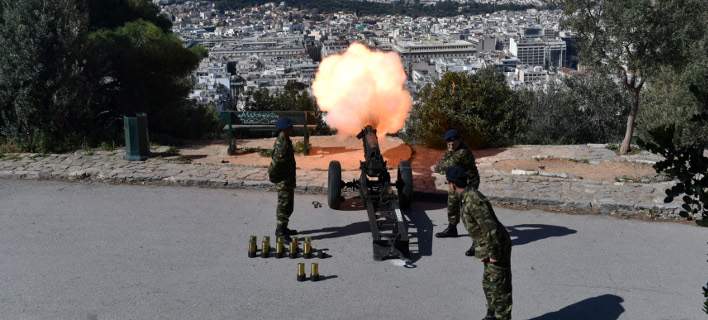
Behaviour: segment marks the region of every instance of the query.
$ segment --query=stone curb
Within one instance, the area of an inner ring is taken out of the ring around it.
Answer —
[[[244,167],[226,164],[222,166],[172,162],[168,159],[156,158],[141,162],[122,161],[120,152],[98,152],[94,155],[78,152],[73,154],[49,155],[16,154],[4,159],[0,157],[0,179],[53,180],[77,182],[166,186],[188,186],[208,188],[263,190],[273,191],[275,186],[267,180],[266,168]],[[637,218],[645,220],[684,220],[677,215],[678,204],[663,204],[663,190],[667,187],[666,183],[645,184],[639,183],[609,183],[549,175],[516,175],[495,170],[481,170],[483,185],[481,189],[497,206],[522,209],[538,209],[571,213],[595,214]],[[326,194],[326,171],[298,171],[298,185],[295,192],[310,194]],[[446,193],[423,181],[418,181],[418,177],[414,177],[418,191],[416,197],[422,199],[428,198],[445,201]],[[345,180],[358,176],[357,172],[347,171],[342,173]]]
[[[490,201],[496,206],[512,209],[525,210],[535,209],[554,212],[561,212],[569,214],[603,215],[654,221],[677,221],[682,222],[686,220],[679,216],[676,208],[653,206],[655,207],[620,204],[607,204],[603,203],[593,204],[592,202],[564,201],[545,199],[516,197],[494,196],[487,196]],[[416,192],[416,198],[423,200],[443,202],[447,202],[447,194],[442,192]]]
[[[538,209],[548,211],[560,211],[572,214],[594,214],[616,216],[626,218],[636,218],[644,220],[660,220],[664,221],[683,220],[678,215],[675,208],[668,207],[632,205],[627,204],[582,202],[570,200],[565,201],[537,198],[513,196],[498,196],[488,195],[489,199],[497,206],[516,209]],[[44,171],[0,171],[0,178],[6,179],[29,180],[54,180],[58,181],[137,185],[170,186],[200,187],[205,188],[236,189],[274,191],[274,185],[267,181],[246,180],[242,181],[231,181],[220,179],[160,177],[102,177],[84,172],[62,175],[52,175]],[[416,199],[446,202],[447,194],[443,192],[431,192],[416,192]],[[310,185],[296,186],[295,192],[302,194],[326,194],[326,187]]]

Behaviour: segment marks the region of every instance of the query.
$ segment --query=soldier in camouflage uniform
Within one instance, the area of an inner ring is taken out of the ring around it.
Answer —
[[[444,175],[447,169],[453,166],[459,166],[466,169],[466,174],[468,181],[467,185],[472,187],[478,189],[480,182],[480,178],[478,170],[476,166],[474,156],[467,146],[462,142],[461,138],[456,130],[452,129],[445,132],[444,139],[447,144],[447,150],[443,157],[436,165],[434,169],[435,172]],[[447,228],[441,232],[435,234],[439,238],[453,237],[457,237],[457,225],[460,221],[460,202],[461,198],[453,192],[448,192],[448,220],[449,224]],[[471,257],[474,253],[474,242],[468,251],[467,249],[466,255]]]
[[[275,184],[278,195],[278,202],[276,211],[277,225],[275,235],[284,237],[286,241],[290,242],[290,236],[297,234],[296,230],[288,229],[289,219],[293,211],[294,199],[294,189],[296,185],[296,164],[294,156],[294,150],[290,135],[293,127],[292,122],[289,118],[281,118],[276,122],[276,127],[279,131],[278,136],[273,147],[272,160],[268,170],[269,180]]]
[[[487,315],[484,320],[511,320],[512,300],[512,283],[510,259],[511,259],[511,239],[505,227],[500,223],[495,214],[490,203],[482,193],[468,185],[467,169],[455,166],[447,169],[446,176],[450,190],[461,196],[461,213],[463,222],[469,233],[477,244],[475,250],[475,257],[479,258],[484,264],[483,280],[482,284],[487,302]]]

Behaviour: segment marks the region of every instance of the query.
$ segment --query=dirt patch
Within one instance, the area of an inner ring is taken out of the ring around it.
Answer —
[[[651,165],[639,163],[635,163],[623,161],[603,161],[597,164],[592,164],[581,161],[564,159],[543,159],[539,160],[529,159],[518,159],[514,160],[504,160],[498,161],[493,164],[493,168],[510,174],[512,170],[517,169],[528,171],[541,171],[549,173],[565,173],[572,177],[590,180],[615,182],[619,178],[631,180],[646,177],[652,177],[657,174]]]
[[[315,136],[310,138],[311,150],[309,155],[296,154],[296,161],[298,169],[311,170],[327,170],[330,161],[335,160],[340,162],[344,171],[353,170],[358,170],[364,156],[362,142],[354,137],[328,136]],[[274,137],[264,139],[245,139],[236,141],[240,151],[234,156],[227,155],[226,142],[215,142],[187,147],[180,150],[180,155],[192,157],[194,163],[208,163],[212,164],[229,163],[241,166],[268,167],[271,161],[270,157],[261,155],[257,150],[262,149],[271,149],[274,143]],[[398,138],[386,136],[379,138],[379,146],[389,168],[396,168],[400,161],[409,160],[412,154],[412,149]],[[293,144],[302,141],[303,137],[292,137]],[[242,150],[251,150],[246,153]]]

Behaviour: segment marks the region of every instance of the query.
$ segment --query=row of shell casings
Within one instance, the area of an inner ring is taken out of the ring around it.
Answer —
[[[308,259],[313,257],[316,250],[318,257],[322,258],[323,252],[313,249],[310,237],[304,238],[302,253],[304,258]],[[288,256],[293,259],[298,257],[299,247],[299,241],[297,237],[293,237],[288,246]],[[276,241],[275,252],[275,258],[283,258],[285,255],[286,247],[285,242],[283,237],[278,237]],[[266,258],[270,257],[271,249],[269,236],[263,236],[260,254],[261,257]],[[253,235],[249,239],[248,256],[251,258],[258,256],[257,237]]]
[[[318,263],[311,263],[310,274],[309,280],[313,281],[319,281],[320,277]],[[298,263],[297,268],[297,281],[302,281],[300,282],[307,280],[307,278],[305,272],[305,263]]]

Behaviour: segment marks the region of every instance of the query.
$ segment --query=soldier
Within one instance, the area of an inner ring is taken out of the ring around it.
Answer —
[[[474,156],[467,146],[462,141],[458,133],[455,129],[450,129],[445,133],[444,138],[447,144],[447,150],[442,159],[435,166],[434,171],[440,174],[444,175],[447,169],[453,166],[459,166],[465,169],[468,181],[467,185],[472,187],[478,189],[480,182],[480,178],[478,170],[476,166]],[[453,192],[448,192],[448,220],[449,224],[447,228],[441,232],[436,233],[436,237],[440,238],[453,237],[458,237],[457,226],[460,220],[460,197]],[[471,247],[464,253],[468,256],[474,256],[474,241]]]
[[[453,166],[447,170],[446,175],[450,192],[458,194],[461,198],[461,215],[465,226],[471,236],[477,244],[474,255],[484,263],[484,269],[482,285],[487,302],[487,314],[484,320],[511,320],[512,300],[512,284],[510,259],[511,255],[511,239],[505,227],[500,223],[495,214],[490,203],[483,194],[469,184],[468,173],[466,169],[458,166]]]
[[[290,240],[290,236],[297,234],[297,230],[288,229],[289,219],[293,211],[294,197],[294,189],[296,185],[296,165],[293,146],[290,136],[293,127],[292,122],[289,118],[284,117],[277,120],[276,127],[279,131],[278,136],[273,147],[272,160],[268,170],[269,178],[271,182],[275,183],[278,194],[278,202],[276,211],[277,225],[275,236],[282,236],[288,243]]]

